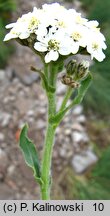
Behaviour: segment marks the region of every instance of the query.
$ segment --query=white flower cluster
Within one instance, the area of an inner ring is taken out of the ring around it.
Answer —
[[[89,21],[86,19],[81,17],[81,14],[76,12],[74,9],[67,9],[57,3],[51,4],[44,4],[40,10],[34,7],[33,11],[26,14],[22,15],[22,17],[18,19],[16,23],[13,23],[6,26],[7,29],[11,29],[9,33],[5,36],[4,41],[7,41],[14,38],[25,39],[29,38],[33,34],[35,34],[36,40],[33,46],[36,51],[44,53],[45,62],[48,63],[51,61],[56,61],[59,57],[61,55],[65,56],[70,54],[74,54],[78,53],[80,48],[85,48],[90,55],[92,59],[95,58],[99,61],[103,61],[105,54],[103,53],[103,49],[106,49],[105,38],[98,27],[99,23],[96,21]]]

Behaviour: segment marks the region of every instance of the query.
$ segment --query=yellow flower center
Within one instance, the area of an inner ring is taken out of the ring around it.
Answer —
[[[29,23],[29,27],[28,25],[29,30],[35,29],[39,24],[40,22],[36,17],[32,17]]]
[[[78,32],[73,32],[71,36],[73,40],[78,41],[82,38],[81,34]]]
[[[66,26],[64,22],[63,21],[59,21],[57,24],[58,27],[62,27],[65,28]]]
[[[59,45],[60,43],[54,39],[53,39],[49,41],[48,44],[48,49],[51,50],[56,50],[56,52],[59,48]]]
[[[100,46],[96,43],[92,43],[92,49],[95,51],[97,51],[99,47]]]

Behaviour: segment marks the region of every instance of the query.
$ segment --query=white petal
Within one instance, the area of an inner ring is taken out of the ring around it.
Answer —
[[[34,48],[38,51],[43,52],[47,51],[47,49],[46,45],[40,42],[36,42],[34,45]]]
[[[18,38],[18,35],[14,34],[8,33],[5,37],[3,41],[7,41],[15,38]]]
[[[31,35],[27,32],[22,32],[19,36],[20,39],[25,39],[29,37]]]
[[[45,26],[41,25],[39,27],[35,32],[35,34],[36,34],[42,37],[46,35],[47,33],[47,28]]]
[[[59,52],[61,55],[69,55],[71,52],[70,48],[68,47],[60,47]]]
[[[107,48],[107,46],[103,41],[102,46],[102,48],[105,49]]]
[[[46,54],[45,58],[45,62],[48,63],[51,61],[56,61],[58,59],[59,55],[57,51],[52,50]]]
[[[105,54],[101,51],[98,52],[93,54],[94,59],[95,58],[100,62],[102,62],[104,60],[105,56]]]
[[[49,40],[47,35],[44,39],[44,35],[38,34],[37,36],[37,40],[44,44],[46,45],[44,46],[48,46],[48,42]]]
[[[92,53],[93,52],[93,48],[92,48],[91,44],[88,44],[87,47],[87,51],[88,53]]]
[[[13,28],[16,24],[17,23],[12,23],[7,25],[4,27],[7,29]]]
[[[93,21],[89,21],[86,23],[86,27],[87,26],[91,28],[94,28],[98,26],[100,24],[95,20],[91,20]]]
[[[71,49],[72,54],[76,54],[78,52],[79,48],[79,44],[76,42],[77,43],[73,43]]]
[[[36,13],[38,10],[35,6],[33,9],[33,13]]]

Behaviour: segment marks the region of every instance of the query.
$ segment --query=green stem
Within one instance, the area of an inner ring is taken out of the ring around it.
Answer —
[[[48,124],[47,129],[45,141],[45,144],[44,151],[42,164],[41,177],[43,181],[43,186],[42,184],[41,190],[42,200],[49,200],[50,198],[50,184],[51,180],[50,171],[51,166],[52,152],[54,140],[55,130],[51,124]]]
[[[63,101],[61,106],[60,111],[64,110],[64,108],[65,108],[70,97],[73,91],[74,90],[70,87],[68,87],[68,88]]]
[[[44,200],[49,200],[50,198],[50,184],[51,180],[50,171],[51,168],[52,152],[54,142],[55,132],[55,127],[54,129],[53,124],[49,123],[49,119],[51,115],[55,115],[56,113],[56,96],[55,92],[46,92],[48,100],[48,120],[46,133],[45,142],[43,153],[42,165],[41,170],[41,178],[43,182],[43,184],[41,188],[41,193],[43,201]],[[57,74],[56,71],[56,67],[52,65],[50,66],[52,67],[48,68],[48,81],[49,85],[52,85],[55,89],[56,87],[56,78]]]
[[[44,73],[47,79],[48,79],[49,74],[47,73],[49,72],[48,69],[49,65],[48,64],[44,64]]]

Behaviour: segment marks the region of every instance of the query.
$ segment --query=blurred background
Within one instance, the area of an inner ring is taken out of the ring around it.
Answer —
[[[52,195],[52,199],[71,199],[110,199],[110,124],[110,107],[110,30],[109,26],[110,20],[110,1],[106,0],[102,1],[98,0],[82,0],[78,1],[74,0],[63,0],[57,1],[67,8],[74,8],[82,13],[86,17],[90,19],[95,19],[99,21],[101,29],[105,36],[107,41],[106,59],[101,64],[96,61],[92,62],[91,70],[93,75],[93,82],[82,104],[76,107],[68,113],[58,129],[56,133],[56,142],[54,147],[52,169],[53,176]],[[20,150],[18,142],[19,139],[20,129],[26,121],[30,125],[29,135],[34,141],[41,157],[45,130],[46,122],[46,113],[47,109],[46,102],[46,98],[43,91],[40,86],[40,80],[38,75],[30,71],[30,66],[32,65],[38,68],[42,67],[39,57],[35,56],[28,48],[21,46],[14,41],[6,43],[3,43],[3,39],[6,33],[5,25],[16,20],[21,15],[31,10],[34,6],[39,7],[45,3],[51,3],[56,1],[46,0],[42,1],[38,0],[4,0],[0,0],[0,199],[39,199],[39,189],[34,180],[30,169],[26,166]],[[57,93],[59,104],[65,92],[65,87],[59,80],[58,83]],[[79,55],[78,59],[82,59],[83,57]]]

